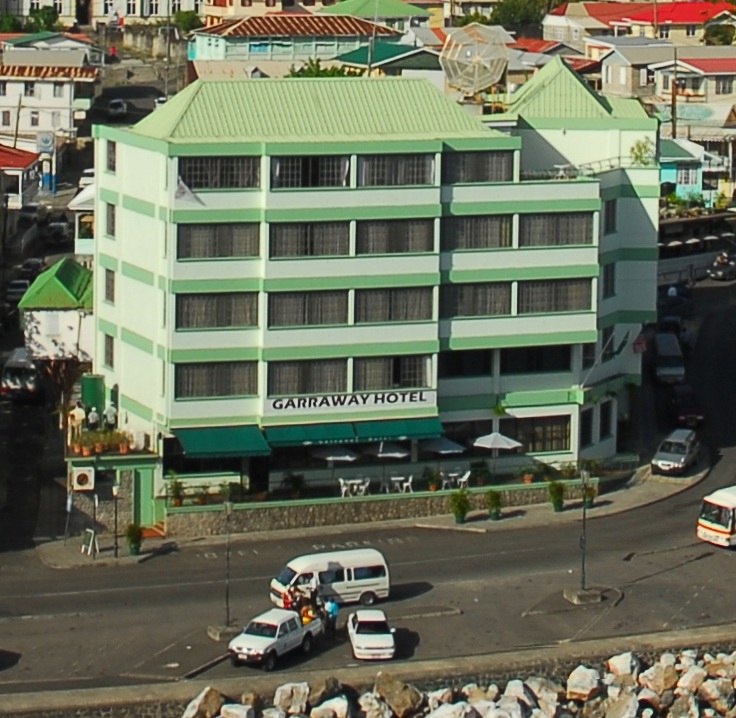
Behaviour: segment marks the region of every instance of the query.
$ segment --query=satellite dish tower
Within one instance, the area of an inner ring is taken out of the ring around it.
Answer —
[[[442,68],[450,85],[461,91],[467,96],[475,96],[499,83],[506,70],[508,62],[508,52],[502,34],[496,28],[474,23],[454,30],[447,37],[439,59]]]

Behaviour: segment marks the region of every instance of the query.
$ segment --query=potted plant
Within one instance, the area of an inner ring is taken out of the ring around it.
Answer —
[[[200,487],[197,491],[195,496],[197,504],[204,505],[208,503],[209,493],[206,487]]]
[[[183,502],[184,492],[182,482],[177,478],[176,473],[172,471],[167,474],[167,480],[169,484],[169,488],[168,493],[171,499],[173,506],[181,506]]]
[[[93,442],[94,448],[94,453],[99,454],[104,453],[108,448],[108,438],[103,431],[91,431],[89,433]]]
[[[439,469],[426,466],[423,471],[424,477],[427,482],[428,490],[432,492],[438,491],[441,485],[441,478]]]
[[[96,439],[93,432],[88,432],[84,431],[80,436],[79,440],[82,456],[88,457],[91,456],[94,450]]]
[[[486,505],[488,509],[490,520],[499,520],[501,517],[501,511],[503,503],[502,496],[498,491],[490,490],[486,493]]]
[[[140,553],[140,549],[143,538],[143,530],[141,526],[135,523],[131,523],[127,526],[126,533],[126,538],[128,543],[130,555],[137,555]]]
[[[529,484],[534,483],[536,470],[532,465],[527,467],[523,467],[519,472],[519,476],[523,484]]]
[[[559,481],[550,481],[548,484],[548,492],[550,500],[553,506],[554,511],[561,512],[564,507],[564,484]]]
[[[110,446],[117,447],[120,454],[128,454],[130,447],[130,436],[127,432],[120,430],[114,430],[107,432],[107,440]]]
[[[467,515],[470,509],[470,500],[468,492],[464,489],[461,489],[452,493],[449,498],[451,511],[454,515],[456,523],[464,523]]]

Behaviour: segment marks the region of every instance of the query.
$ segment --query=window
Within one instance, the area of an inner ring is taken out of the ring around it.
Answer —
[[[434,248],[434,222],[430,219],[409,220],[358,221],[356,229],[356,254],[379,254],[432,252]]]
[[[64,83],[59,82],[55,82],[53,85],[53,98],[62,98],[64,95]]]
[[[345,392],[347,385],[347,359],[330,359],[328,360],[272,362],[268,365],[268,396],[277,396],[305,394],[319,394]]]
[[[137,14],[137,0],[126,0],[126,16],[133,16]]]
[[[110,203],[106,203],[106,234],[111,237],[115,237],[116,223],[116,206]]]
[[[5,81],[0,81],[0,96],[6,96],[7,92],[7,82]]]
[[[603,68],[603,82],[606,84],[612,84],[612,66],[609,64],[605,64]]]
[[[434,154],[409,154],[405,155],[378,155],[359,157],[359,174],[358,185],[365,187],[389,186],[430,185],[434,183]]]
[[[347,324],[348,296],[347,290],[335,291],[295,292],[273,293],[269,295],[269,311],[268,324],[269,328],[278,327],[329,325]]]
[[[681,185],[693,185],[697,183],[697,170],[693,168],[678,166],[676,182]]]
[[[259,239],[260,227],[258,223],[225,223],[221,224],[181,224],[177,226],[177,258],[181,260],[192,259],[212,259],[254,257],[259,256]]]
[[[33,127],[38,127],[39,125],[39,111],[35,110],[31,110],[30,113],[30,126]]]
[[[356,290],[355,295],[355,323],[405,322],[431,320],[433,305],[433,291],[432,287],[415,288]]]
[[[614,354],[614,331],[613,327],[607,327],[601,333],[601,361],[605,362],[613,358]]]
[[[257,361],[244,361],[242,362],[222,362],[179,364],[175,365],[175,399],[254,395],[258,392],[257,371]]]
[[[24,89],[23,93],[25,96],[32,97],[35,95],[35,82],[27,81],[24,84]]]
[[[0,116],[0,123],[3,126],[10,126],[11,122],[11,113],[7,110],[3,110]]]
[[[349,254],[349,222],[302,222],[285,224],[277,223],[269,226],[270,240],[269,247],[271,258],[313,256],[344,256]]]
[[[695,25],[686,25],[685,31],[686,37],[695,37],[697,33],[697,26]]]
[[[115,272],[109,269],[105,269],[105,286],[104,290],[105,294],[105,299],[107,302],[114,303],[115,301]]]
[[[587,311],[591,310],[591,281],[587,279],[574,279],[570,280],[555,280],[518,282],[518,314]]]
[[[354,580],[370,580],[386,577],[386,568],[382,565],[376,565],[378,566],[359,567],[353,568],[353,576]]]
[[[271,189],[290,188],[331,187],[347,187],[349,182],[350,158],[346,156],[308,156],[304,157],[271,157]]]
[[[176,329],[203,329],[235,327],[253,327],[258,325],[258,293],[254,292],[246,293],[235,293],[176,294]]]
[[[171,0],[171,5],[170,10],[171,14],[176,14],[176,13],[181,11],[181,0]]]
[[[670,90],[670,86],[671,80],[670,76],[667,74],[663,74],[662,77],[662,83],[663,91],[667,92],[668,91]]]
[[[602,439],[611,437],[613,434],[613,423],[612,419],[613,415],[613,401],[605,401],[600,404],[600,438]]]
[[[510,182],[513,178],[513,152],[507,151],[498,151],[494,152],[450,152],[442,155],[442,184],[496,182]]]
[[[258,188],[260,184],[260,157],[186,157],[179,159],[179,174],[182,182],[190,189],[221,189]]]
[[[114,368],[114,338],[110,335],[104,334],[104,365],[109,368]]]
[[[556,416],[521,418],[502,418],[499,423],[499,432],[505,435],[514,438],[522,443],[524,453],[536,452],[565,451],[570,450],[570,416]]]
[[[443,251],[503,248],[511,247],[513,224],[511,215],[452,217],[443,219],[442,230],[442,247]]]
[[[610,234],[617,231],[617,199],[611,199],[604,202],[604,234]]]
[[[484,350],[471,350],[441,351],[438,356],[438,377],[443,378],[458,378],[488,376],[492,375],[492,350],[482,349]]]
[[[649,76],[647,68],[640,68],[639,73],[639,86],[644,87],[648,84]]]
[[[500,368],[501,374],[521,374],[551,372],[566,372],[571,370],[571,347],[567,345],[552,346],[524,347],[517,348],[501,349]]]
[[[584,213],[554,213],[534,215],[528,214],[521,214],[519,218],[519,247],[578,245],[589,245],[593,243],[593,213]]]
[[[733,89],[734,85],[733,81],[733,77],[718,76],[716,79],[715,90],[715,94],[724,94],[728,95],[733,94]]]
[[[602,298],[609,298],[615,296],[616,292],[616,267],[615,263],[609,263],[611,264],[604,265],[602,269]]]
[[[319,580],[319,584],[323,586],[338,582],[342,582],[345,581],[345,569],[334,567],[318,573]]]
[[[670,36],[670,25],[660,25],[658,34],[660,39],[668,39]]]
[[[511,309],[511,282],[479,283],[448,285],[441,288],[441,313],[444,318],[461,317],[510,315]]]
[[[593,408],[588,408],[581,411],[580,416],[580,447],[586,447],[592,445],[593,441]]]
[[[107,171],[115,173],[116,169],[116,143],[112,141],[106,140],[106,167]]]
[[[159,13],[159,0],[149,0],[149,14],[152,15],[158,15]]]
[[[429,364],[429,357],[422,355],[415,356],[354,358],[353,369],[353,391],[367,391],[397,388],[420,388],[429,386],[428,368]]]
[[[618,84],[625,86],[627,83],[627,72],[626,67],[620,67],[619,70],[619,80]]]

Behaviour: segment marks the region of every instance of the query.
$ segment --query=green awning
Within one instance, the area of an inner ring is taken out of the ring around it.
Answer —
[[[194,458],[203,458],[221,456],[258,456],[270,454],[270,448],[265,440],[261,431],[257,426],[234,426],[230,427],[219,427],[188,429],[174,429],[173,433],[179,441],[186,456]]]
[[[356,441],[353,425],[349,423],[336,423],[332,424],[303,425],[295,426],[270,427],[265,429],[267,442],[273,446],[297,446],[302,445],[325,444],[352,443]]]
[[[443,431],[441,421],[436,418],[412,419],[384,421],[363,422],[354,424],[356,434],[359,441],[377,441],[436,438],[442,435]]]

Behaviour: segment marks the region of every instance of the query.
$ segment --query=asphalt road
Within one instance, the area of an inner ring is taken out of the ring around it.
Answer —
[[[563,587],[580,585],[579,524],[487,533],[357,527],[349,536],[329,537],[314,533],[269,540],[234,540],[231,553],[231,617],[240,624],[268,606],[268,580],[287,558],[303,552],[360,545],[375,546],[384,552],[392,569],[392,596],[383,606],[398,631],[398,661],[472,655],[627,635],[731,623],[732,619],[732,570],[736,555],[695,540],[695,520],[702,495],[716,487],[734,482],[736,428],[731,421],[736,378],[731,367],[736,351],[736,309],[716,304],[700,329],[689,378],[701,393],[708,419],[702,437],[714,449],[715,465],[706,481],[666,501],[610,517],[593,518],[588,522],[587,584],[604,590],[601,604],[574,607],[562,598]],[[225,557],[223,547],[194,546],[135,565],[56,571],[38,565],[31,551],[0,555],[0,649],[0,693],[165,681],[200,674],[204,677],[246,676],[254,668],[233,668],[222,658],[225,646],[206,637],[206,626],[225,622]],[[310,669],[337,669],[354,663],[343,635],[308,658]],[[644,401],[655,408],[652,425],[665,421],[663,391],[645,385]],[[279,670],[297,672],[307,659],[297,656],[281,663]]]

